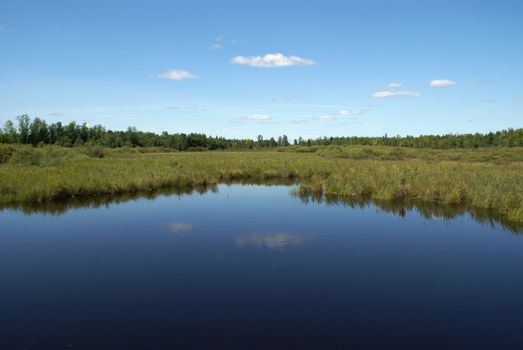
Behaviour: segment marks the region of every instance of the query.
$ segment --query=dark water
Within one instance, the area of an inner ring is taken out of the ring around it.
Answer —
[[[153,200],[143,198],[96,208],[46,209],[4,210],[0,214],[0,349],[395,349],[523,349],[523,236],[485,217],[478,221],[466,213],[450,214],[444,207],[431,213],[424,208],[407,210],[367,204],[353,206],[303,201],[290,195],[290,188],[283,186],[221,186],[213,192],[178,196],[160,196]]]

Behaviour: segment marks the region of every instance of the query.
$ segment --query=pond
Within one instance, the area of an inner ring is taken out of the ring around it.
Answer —
[[[335,200],[292,196],[292,186],[223,185],[208,189],[121,199],[114,202],[97,202],[3,210],[0,214],[0,349],[230,349],[404,349],[483,348],[514,349],[523,347],[523,235],[488,216],[441,208],[429,210],[420,206],[397,206],[373,203],[345,203]]]

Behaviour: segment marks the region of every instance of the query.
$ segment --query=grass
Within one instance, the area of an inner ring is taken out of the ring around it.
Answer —
[[[378,202],[394,201],[428,203],[478,209],[492,212],[515,227],[523,227],[523,148],[494,148],[471,150],[423,150],[388,147],[316,147],[313,152],[295,147],[285,148],[281,151],[249,152],[168,152],[163,149],[107,149],[99,147],[65,148],[50,146],[38,148],[23,146],[0,145],[0,204],[5,206],[23,203],[39,203],[74,198],[88,198],[145,192],[168,188],[182,188],[242,180],[261,181],[272,179],[292,179],[300,183],[299,191],[302,196],[309,195],[372,200]]]

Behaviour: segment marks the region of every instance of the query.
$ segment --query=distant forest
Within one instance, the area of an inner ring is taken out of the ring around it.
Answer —
[[[125,131],[116,131],[108,130],[100,125],[90,126],[73,122],[66,124],[60,122],[49,123],[39,118],[32,119],[27,115],[23,115],[16,118],[15,122],[8,120],[0,130],[0,143],[8,143],[29,144],[34,146],[50,144],[68,147],[88,145],[99,145],[112,148],[125,147],[163,147],[180,151],[201,150],[274,148],[292,145],[309,146],[332,145],[372,145],[446,149],[455,148],[502,147],[523,147],[523,128],[505,130],[483,134],[462,134],[407,136],[357,137],[353,136],[343,137],[325,137],[314,139],[299,138],[290,141],[285,134],[276,138],[264,139],[260,134],[256,140],[246,139],[227,139],[219,136],[214,137],[199,133],[192,133],[188,134],[180,133],[171,134],[165,131],[160,134],[138,131],[135,127],[130,127]]]

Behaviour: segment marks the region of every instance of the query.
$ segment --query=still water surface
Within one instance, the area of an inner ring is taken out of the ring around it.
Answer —
[[[37,211],[30,214],[10,209],[0,212],[0,349],[408,349],[523,348],[523,236],[498,224],[475,221],[470,214],[462,214],[450,219],[421,214],[417,209],[393,213],[370,204],[355,206],[303,201],[291,194],[288,186],[220,185],[217,191],[188,195],[162,195],[153,200],[144,198],[98,207],[71,208],[58,215]]]

